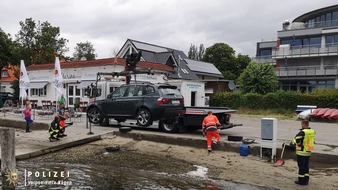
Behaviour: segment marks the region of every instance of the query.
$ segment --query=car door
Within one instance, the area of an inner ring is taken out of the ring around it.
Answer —
[[[123,116],[125,115],[124,111],[125,111],[123,103],[124,103],[124,97],[128,89],[128,86],[121,86],[121,87],[117,89],[112,93],[108,96],[107,96],[106,100],[103,104],[103,110],[105,110],[107,115],[110,116]]]
[[[142,89],[140,85],[130,85],[128,89],[123,98],[122,107],[122,112],[129,116],[135,116],[136,113],[138,108],[142,105]]]

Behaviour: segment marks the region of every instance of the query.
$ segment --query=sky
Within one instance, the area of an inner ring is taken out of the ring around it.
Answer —
[[[272,0],[238,0],[234,1],[226,0],[94,0],[1,0],[0,11],[0,28],[11,35],[13,39],[20,30],[19,22],[29,18],[42,22],[48,21],[53,27],[60,27],[60,36],[69,40],[67,44],[69,48],[68,56],[72,56],[77,43],[88,41],[93,44],[98,59],[113,57],[128,39],[136,40],[183,51],[187,54],[191,44],[198,46],[202,43],[206,49],[216,43],[226,43],[235,50],[236,54],[255,56],[257,42],[263,41],[276,40],[277,34],[282,28],[282,23],[286,20],[292,21],[297,17],[308,12],[325,7],[337,4],[337,0],[286,0],[282,1]]]

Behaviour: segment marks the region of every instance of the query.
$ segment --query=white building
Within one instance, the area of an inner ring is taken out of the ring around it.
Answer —
[[[74,107],[74,105],[77,101],[85,106],[88,101],[88,97],[85,96],[85,88],[96,81],[98,72],[105,72],[110,73],[123,71],[125,67],[125,59],[118,59],[110,58],[108,59],[102,59],[86,61],[61,62],[61,72],[63,76],[63,85],[64,83],[63,94],[66,99],[66,107]],[[28,91],[28,96],[31,101],[37,103],[37,106],[42,106],[46,104],[50,105],[56,102],[54,83],[54,77],[55,63],[50,64],[32,65],[26,68],[30,79],[30,88]],[[137,66],[141,68],[153,69],[155,73],[154,76],[146,76],[138,75],[136,79],[140,80],[152,82],[158,78],[162,78],[169,73],[174,71],[173,69],[165,65],[146,62],[140,62]],[[117,82],[112,84],[108,90],[110,91],[124,83],[122,82]],[[122,80],[125,78],[121,77],[118,79]]]

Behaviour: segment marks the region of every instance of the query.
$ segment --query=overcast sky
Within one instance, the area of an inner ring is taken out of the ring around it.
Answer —
[[[93,44],[99,59],[113,57],[115,51],[119,50],[128,38],[180,50],[187,53],[191,44],[197,45],[204,44],[205,48],[220,42],[225,43],[234,48],[237,54],[244,54],[254,58],[256,50],[256,43],[262,40],[269,40],[276,39],[277,33],[282,27],[282,23],[286,20],[292,20],[301,15],[313,10],[337,4],[337,0],[248,0],[137,0],[8,0],[1,0],[0,11],[0,26],[6,33],[10,33],[13,37],[20,29],[19,22],[29,18],[40,22],[48,21],[53,27],[60,27],[61,37],[68,39],[69,51],[67,55],[72,56],[76,43],[89,41]]]

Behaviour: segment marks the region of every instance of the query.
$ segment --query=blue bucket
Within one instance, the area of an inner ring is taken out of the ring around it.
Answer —
[[[248,156],[249,154],[250,147],[248,145],[242,144],[240,146],[240,156]]]

